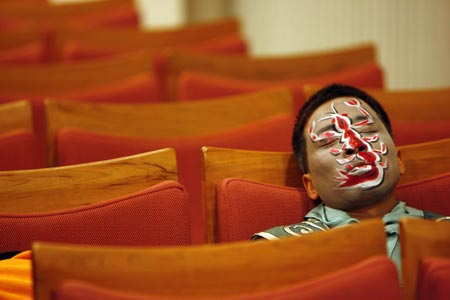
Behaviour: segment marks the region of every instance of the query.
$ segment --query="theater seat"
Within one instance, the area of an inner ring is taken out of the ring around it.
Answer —
[[[210,145],[248,149],[283,151],[288,151],[290,147],[291,129],[293,125],[293,117],[287,114],[282,114],[228,130],[224,130],[209,134],[175,138],[139,138],[95,133],[95,132],[72,128],[63,129],[59,132],[57,140],[57,149],[58,165],[65,165],[74,164],[118,157],[166,147],[171,147],[175,149],[177,156],[177,162],[180,182],[184,184],[189,192],[191,203],[191,217],[197,238],[203,241],[203,217],[201,199],[201,146]]]
[[[315,279],[281,288],[275,285],[267,291],[244,294],[221,296],[215,295],[209,299],[224,300],[288,300],[292,299],[303,300],[317,299],[328,300],[336,299],[361,300],[359,299],[374,300],[382,299],[391,300],[400,300],[400,289],[395,267],[388,258],[380,256],[375,256],[327,275]],[[151,294],[141,294],[111,289],[104,288],[85,282],[73,280],[69,280],[62,283],[60,287],[56,289],[54,300],[81,300],[85,299],[98,300],[186,300],[200,299],[198,297],[174,296],[168,296]]]
[[[294,96],[294,111],[297,112],[306,99],[303,90],[304,85],[310,83],[321,84],[325,84],[337,82],[341,83],[354,85],[360,87],[383,88],[383,71],[376,63],[367,63],[328,73],[327,74],[308,77],[303,77],[296,79],[273,80],[243,79],[222,76],[211,73],[187,70],[180,73],[175,87],[177,91],[178,100],[183,101],[204,99],[214,97],[220,97],[250,92],[277,86],[284,86],[289,87]]]

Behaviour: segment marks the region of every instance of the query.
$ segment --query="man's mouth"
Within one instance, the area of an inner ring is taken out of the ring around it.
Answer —
[[[343,171],[342,169],[339,173],[343,176],[337,179],[342,182],[337,187],[348,187],[360,185],[370,185],[369,182],[376,182],[380,175],[380,171],[375,165],[362,163],[357,165],[347,165]]]
[[[346,175],[355,176],[361,176],[369,172],[374,170],[374,166],[373,165],[361,164],[361,165],[346,167]]]

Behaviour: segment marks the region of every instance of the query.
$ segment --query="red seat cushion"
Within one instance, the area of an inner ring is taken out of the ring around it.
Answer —
[[[184,71],[179,75],[177,86],[179,100],[183,101],[204,99],[246,93],[276,86],[286,86],[291,89],[294,96],[295,104],[295,111],[297,112],[303,104],[305,100],[305,96],[303,92],[303,86],[306,84],[325,84],[337,82],[347,84],[368,88],[383,88],[383,71],[377,64],[369,63],[316,77],[307,78],[289,79],[274,81],[256,79],[252,80],[234,78],[194,71]]]
[[[443,300],[448,299],[449,296],[448,285],[450,281],[450,258],[446,257],[425,257],[420,263],[419,267],[418,286],[418,290],[419,300],[425,300],[429,299],[438,300]]]
[[[289,300],[293,299],[302,300],[320,299],[325,300],[339,299],[356,300],[364,299],[369,300],[400,300],[400,289],[395,266],[388,258],[379,256],[371,258],[359,263],[327,275],[307,281],[282,287],[275,286],[269,290],[246,294],[230,295],[213,295],[200,299],[235,300]],[[54,292],[55,300],[79,300],[83,299],[100,300],[178,300],[184,299],[188,300],[199,299],[200,297],[191,297],[183,295],[169,296],[150,294],[148,295],[109,289],[81,281],[67,280]],[[303,272],[298,269],[300,278]],[[216,279],[220,283],[220,278]]]
[[[0,170],[4,171],[7,170],[13,170],[32,169],[42,167],[41,161],[39,160],[37,148],[37,140],[35,135],[29,131],[24,129],[16,129],[0,134]]]
[[[399,200],[404,201],[410,206],[416,208],[446,215],[450,215],[450,203],[448,200],[448,192],[450,189],[450,173],[446,173],[441,175],[397,186],[396,191],[396,195]]]
[[[255,233],[276,226],[293,224],[302,221],[307,212],[315,206],[302,188],[295,188],[265,184],[237,178],[228,178],[217,186],[217,221],[219,242],[227,242],[241,240],[248,240]],[[439,176],[397,186],[396,193],[398,199],[405,202],[412,207],[446,215],[450,215],[450,205],[448,201],[448,191],[450,187],[450,172]]]
[[[137,246],[148,245],[181,245],[190,244],[190,234],[187,191],[180,183],[172,181],[166,181],[138,192],[113,199],[74,208],[42,213],[0,214],[0,252],[19,251],[29,249],[34,241],[64,242],[69,243],[107,245]]]
[[[187,137],[162,139],[149,139],[99,134],[80,129],[68,128],[60,131],[57,138],[57,148],[58,164],[63,165],[82,163],[119,157],[172,146],[176,151],[180,182],[184,184],[189,192],[191,200],[191,215],[194,231],[198,232],[197,237],[203,235],[201,196],[201,146],[211,146],[246,149],[252,150],[283,151],[291,151],[291,133],[294,120],[290,115],[281,114],[270,118],[233,129],[202,135]]]
[[[243,240],[249,240],[253,234],[276,226],[294,224],[302,221],[304,216],[316,205],[309,198],[303,189],[272,185],[234,178],[229,178],[220,183],[217,187],[217,208],[216,208],[218,235],[218,242],[229,242]]]

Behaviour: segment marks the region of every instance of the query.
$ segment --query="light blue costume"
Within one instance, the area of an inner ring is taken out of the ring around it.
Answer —
[[[279,226],[254,234],[251,239],[258,239],[262,238],[272,240],[288,236],[299,236],[313,232],[324,231],[337,227],[357,223],[360,221],[352,217],[346,212],[328,207],[320,203],[305,216],[304,221],[299,223],[285,226]],[[439,221],[443,220],[447,221],[450,219],[441,215],[424,211],[409,207],[403,202],[399,202],[392,210],[382,218],[385,225],[385,229],[387,236],[387,254],[393,261],[396,265],[401,279],[401,257],[399,237],[399,220],[406,217],[432,219]]]

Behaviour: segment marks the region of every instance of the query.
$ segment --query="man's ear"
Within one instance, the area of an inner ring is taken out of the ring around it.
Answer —
[[[305,189],[309,197],[313,200],[317,200],[319,196],[318,193],[318,192],[314,184],[312,179],[312,175],[308,173],[307,173],[302,176],[302,181]]]
[[[397,155],[398,167],[401,175],[405,174],[406,170],[406,168],[402,160],[401,159],[401,154],[399,150],[397,150]]]

